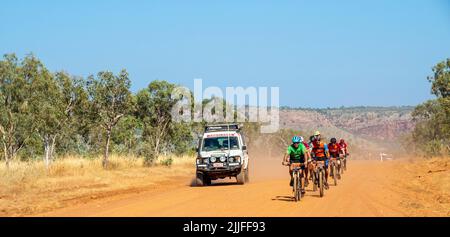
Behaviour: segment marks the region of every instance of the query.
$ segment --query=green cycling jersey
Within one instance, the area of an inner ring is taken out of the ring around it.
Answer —
[[[287,154],[290,156],[290,160],[293,161],[297,161],[304,162],[304,157],[306,153],[306,147],[303,145],[305,144],[300,143],[296,149],[293,144],[289,146],[287,150]]]

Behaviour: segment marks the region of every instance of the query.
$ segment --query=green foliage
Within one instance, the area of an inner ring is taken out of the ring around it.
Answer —
[[[450,85],[450,59],[439,63],[433,68],[434,75],[427,78],[432,84],[431,92],[438,97],[433,100],[429,100],[417,106],[412,113],[413,119],[416,123],[416,126],[411,136],[409,143],[412,144],[411,139],[420,152],[427,156],[431,156],[446,155],[450,154],[450,99],[449,95]]]
[[[48,83],[50,75],[43,65],[33,55],[29,55],[20,63],[14,54],[4,56],[4,60],[0,61],[0,137],[2,145],[2,153],[8,167],[10,160],[14,159],[19,152],[24,148],[26,143],[34,134],[36,127],[40,124],[35,121],[36,117],[36,113],[39,109],[39,105],[33,100],[38,99],[42,96],[39,90]]]
[[[176,86],[165,81],[154,81],[149,84],[147,88],[138,92],[136,96],[136,117],[141,121],[143,130],[142,136],[146,144],[144,152],[149,154],[143,156],[151,156],[158,156],[162,151],[167,152],[174,152],[178,154],[183,153],[188,147],[192,145],[191,125],[183,122],[174,123],[172,119],[172,109],[179,100],[181,98],[174,98],[170,95]]]
[[[176,155],[180,155],[185,153],[190,150],[192,150],[192,148],[196,146],[195,142],[193,138],[193,134],[191,132],[192,127],[191,124],[183,122],[179,122],[181,123],[172,123],[169,132],[169,137],[170,139],[168,145],[167,150],[176,154]]]
[[[107,169],[108,163],[109,148],[112,130],[116,126],[120,119],[132,111],[133,107],[133,98],[130,91],[131,82],[125,69],[123,70],[117,76],[108,71],[103,71],[98,73],[96,78],[93,76],[88,77],[87,88],[91,104],[91,112],[95,113],[94,122],[104,129],[106,136],[106,142],[104,150],[104,157],[103,164]]]
[[[119,154],[137,154],[136,148],[140,143],[142,127],[141,121],[132,115],[128,115],[121,119],[118,123],[113,132],[112,137],[112,141],[114,145],[113,148],[113,152]]]
[[[167,158],[161,161],[160,164],[164,166],[170,167],[171,166],[173,162],[173,158],[172,157],[168,157],[170,158]]]
[[[428,80],[432,83],[431,92],[438,97],[445,98],[449,97],[450,95],[450,58],[447,58],[446,60],[439,63],[432,69],[434,74],[433,76],[428,77]]]
[[[189,123],[172,121],[171,112],[172,108],[179,99],[170,97],[176,85],[163,81],[154,81],[145,89],[134,95],[130,91],[131,84],[128,73],[123,69],[118,75],[105,71],[85,78],[72,76],[65,72],[52,73],[33,55],[26,56],[22,61],[13,54],[4,56],[0,63],[0,158],[8,163],[17,157],[23,160],[44,159],[48,162],[55,158],[54,155],[81,155],[87,158],[97,157],[100,151],[104,151],[104,165],[108,164],[109,145],[112,145],[112,152],[125,155],[130,154],[142,157],[146,166],[153,166],[160,152],[179,154],[194,151],[195,143],[191,131],[196,125]],[[166,161],[165,165],[170,165],[173,161]]]
[[[155,153],[154,148],[151,143],[147,142],[144,142],[142,148],[141,150],[140,148],[138,155],[144,158],[144,166],[150,167],[154,165],[157,158],[157,156]]]

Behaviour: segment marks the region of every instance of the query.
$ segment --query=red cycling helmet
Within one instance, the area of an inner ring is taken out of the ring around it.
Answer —
[[[344,139],[342,137],[340,140],[340,143],[345,143]]]

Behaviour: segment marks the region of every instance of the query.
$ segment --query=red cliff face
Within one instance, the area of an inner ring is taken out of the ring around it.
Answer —
[[[372,108],[354,108],[332,109],[312,110],[290,109],[280,111],[280,124],[282,128],[289,128],[310,131],[318,129],[325,129],[334,133],[347,134],[362,138],[389,141],[403,134],[411,131],[414,127],[410,114],[413,109],[409,107],[405,108],[378,108],[380,107]]]
[[[368,125],[364,127],[358,128],[350,131],[361,136],[383,140],[390,140],[410,131],[414,128],[413,122],[405,120],[396,120],[392,121],[386,121],[382,123]]]

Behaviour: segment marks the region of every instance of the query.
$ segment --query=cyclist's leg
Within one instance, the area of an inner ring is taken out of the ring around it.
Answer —
[[[317,168],[317,162],[314,158],[312,165],[311,163],[311,174],[315,176],[316,180],[317,180],[317,176],[316,172]]]
[[[309,174],[308,169],[305,169],[304,172],[304,177],[306,181],[308,178],[308,172]]]
[[[301,161],[301,168],[302,180],[303,184],[302,182],[302,187],[306,187],[308,184],[307,178],[308,176],[308,170],[306,166],[305,167],[306,157],[304,157]]]
[[[302,193],[306,192],[304,191],[305,189],[305,181],[306,179],[304,175],[306,170],[305,167],[304,163],[303,165],[302,163],[300,170],[300,180],[302,188],[301,192],[302,190]]]
[[[313,160],[312,161],[309,165],[310,165],[310,176],[312,180],[314,180],[312,176],[316,176],[316,169],[315,162],[317,161]]]
[[[324,165],[325,171],[325,183],[328,184],[329,168],[329,160],[328,158],[324,158],[325,166]]]
[[[305,179],[307,180],[311,178],[313,174],[311,170],[311,162],[308,162],[308,164],[306,168],[306,172]]]
[[[290,181],[290,186],[293,186],[293,180],[294,182],[293,177],[293,167],[292,162],[289,166]]]
[[[326,174],[325,162],[324,159],[318,158],[317,161],[318,162],[320,163],[320,167],[322,167],[320,169],[316,168],[316,173],[317,177],[316,175],[317,181],[316,179],[317,184],[319,184],[319,180],[322,174],[321,174],[322,172]],[[325,180],[323,180],[323,184],[325,184]],[[321,177],[324,178],[326,177]]]
[[[336,164],[336,161],[334,157],[332,156],[330,156],[329,161],[329,173],[330,171],[329,175],[334,177],[334,174],[335,176],[333,169],[332,171],[333,166],[335,169]]]

